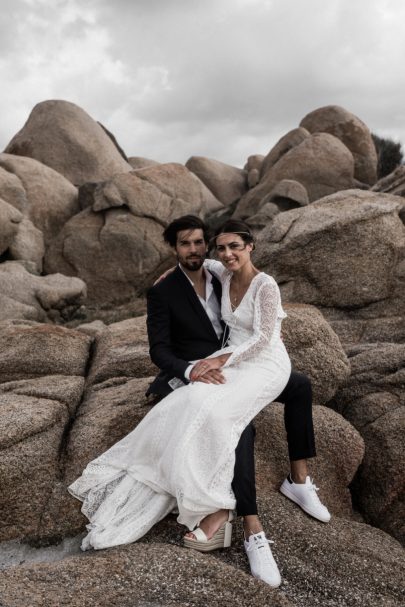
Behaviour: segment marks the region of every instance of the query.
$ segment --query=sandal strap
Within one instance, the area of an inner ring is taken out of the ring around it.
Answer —
[[[197,541],[206,542],[208,541],[208,539],[204,531],[199,527],[198,527],[192,531]]]

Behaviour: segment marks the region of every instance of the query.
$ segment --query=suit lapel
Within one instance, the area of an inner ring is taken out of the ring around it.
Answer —
[[[211,322],[206,312],[199,299],[197,294],[189,280],[182,270],[178,266],[174,272],[182,291],[186,296],[190,304],[198,316],[200,320],[203,325],[215,338],[218,342],[218,338]]]

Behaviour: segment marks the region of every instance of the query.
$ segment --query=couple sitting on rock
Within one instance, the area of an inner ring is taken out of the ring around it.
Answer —
[[[258,516],[255,483],[253,418],[274,399],[285,404],[285,424],[292,472],[281,485],[280,491],[310,515],[326,523],[331,518],[328,510],[320,501],[307,470],[307,458],[315,456],[312,410],[311,384],[306,376],[291,370],[290,360],[281,337],[281,324],[284,317],[278,286],[273,278],[255,268],[250,258],[255,244],[249,228],[244,222],[229,220],[217,232],[211,242],[220,261],[206,259],[209,241],[206,225],[197,217],[188,215],[173,221],[164,231],[164,239],[175,251],[179,264],[149,290],[147,321],[151,359],[161,370],[147,392],[161,398],[133,431],[88,465],[81,476],[68,488],[73,495],[83,501],[82,511],[90,521],[82,547],[98,549],[136,541],[167,514],[177,508],[179,521],[191,530],[184,536],[184,545],[204,552],[231,546],[233,514],[243,517],[244,543],[253,576],[276,588],[281,582],[280,575]]]

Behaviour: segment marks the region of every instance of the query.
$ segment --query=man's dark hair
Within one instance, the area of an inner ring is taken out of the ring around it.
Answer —
[[[163,233],[164,241],[174,248],[177,243],[177,233],[183,230],[190,230],[201,229],[203,232],[205,242],[208,243],[210,236],[208,228],[199,217],[192,215],[185,215],[174,220],[166,227]]]

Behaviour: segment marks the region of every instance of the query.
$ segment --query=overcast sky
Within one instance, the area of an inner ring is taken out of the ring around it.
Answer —
[[[160,161],[184,162],[192,155],[203,155],[242,167],[250,153],[266,154],[275,142],[312,110],[328,104],[341,105],[361,118],[373,132],[405,143],[405,80],[404,76],[405,44],[405,0],[2,0],[0,22],[0,150],[4,148],[13,135],[22,127],[35,104],[46,99],[64,99],[76,103],[111,130],[129,156],[143,156]]]

